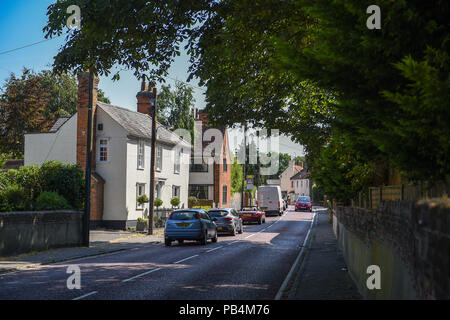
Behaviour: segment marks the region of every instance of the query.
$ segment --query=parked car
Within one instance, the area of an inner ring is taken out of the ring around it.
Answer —
[[[217,226],[205,210],[201,209],[180,209],[172,212],[169,216],[166,223],[164,232],[165,242],[165,246],[171,246],[172,241],[176,240],[181,244],[185,240],[194,240],[199,241],[202,245],[206,244],[208,239],[212,239],[212,242],[217,242],[218,237]]]
[[[295,211],[307,210],[311,212],[312,212],[312,205],[311,200],[309,196],[299,196],[295,205]]]
[[[243,231],[243,222],[236,210],[232,208],[222,208],[218,209],[209,209],[208,213],[217,226],[217,231],[220,233],[227,233],[235,236],[238,232],[240,235]]]
[[[264,211],[259,210],[257,207],[245,207],[238,213],[241,218],[244,224],[247,223],[255,222],[259,224],[265,223],[266,217]]]
[[[281,216],[284,211],[282,201],[281,189],[280,186],[269,185],[267,186],[262,186],[258,187],[257,194],[257,205],[261,210],[265,212],[266,215],[277,215]]]

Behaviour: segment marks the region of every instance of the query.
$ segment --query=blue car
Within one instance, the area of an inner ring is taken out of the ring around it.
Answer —
[[[217,226],[205,210],[201,209],[180,209],[172,212],[169,216],[165,226],[164,237],[165,235],[165,245],[170,246],[173,241],[177,240],[180,244],[184,242],[184,240],[194,240],[199,241],[202,245],[206,244],[208,239],[212,239],[212,242],[217,242],[218,237],[217,232]]]

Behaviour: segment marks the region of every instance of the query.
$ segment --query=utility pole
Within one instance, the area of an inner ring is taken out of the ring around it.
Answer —
[[[247,123],[245,121],[244,126],[244,153],[243,176],[242,186],[241,197],[241,210],[243,209],[244,205],[244,194],[245,190],[246,174],[246,168],[247,154],[246,145],[247,147],[246,138]]]
[[[155,153],[156,147],[156,132],[157,132],[156,128],[157,120],[156,121],[157,113],[157,89],[153,87],[152,93],[152,97],[150,101],[150,105],[152,109],[151,111],[152,117],[152,125],[151,148],[151,156],[150,179],[150,188],[149,211],[149,219],[148,234],[153,235],[154,210],[154,202],[155,180],[155,161],[156,151]]]
[[[91,184],[90,186],[91,178],[92,154],[92,110],[93,98],[94,76],[93,71],[89,69],[89,87],[88,110],[88,117],[87,140],[86,160],[85,179],[85,200],[83,220],[83,246],[89,247],[90,210],[90,204]]]

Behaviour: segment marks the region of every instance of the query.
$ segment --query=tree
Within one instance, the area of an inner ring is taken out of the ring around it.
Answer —
[[[242,164],[238,164],[237,158],[234,158],[231,167],[231,193],[233,194],[237,192],[241,192],[242,191],[243,173],[243,166]]]
[[[46,110],[46,105],[50,99],[50,95],[41,84],[41,78],[28,69],[24,68],[22,75],[19,79],[12,73],[3,88],[3,92],[0,97],[0,153],[8,153],[17,158],[23,157],[24,149],[24,133],[29,132],[38,132],[48,130],[55,117],[48,117]]]
[[[158,121],[165,125],[175,129],[181,128],[189,130],[191,133],[191,141],[193,141],[194,123],[194,119],[191,113],[191,110],[194,106],[195,100],[193,96],[193,89],[180,81],[176,81],[174,90],[172,90],[170,85],[162,85],[161,90],[158,96]]]

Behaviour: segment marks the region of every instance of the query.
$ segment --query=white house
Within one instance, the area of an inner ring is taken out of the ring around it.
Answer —
[[[295,194],[295,190],[294,181],[291,180],[291,176],[292,177],[303,169],[303,163],[301,162],[297,164],[295,160],[290,160],[288,166],[283,172],[280,176],[280,185],[283,197],[287,197],[288,196],[291,201],[295,201],[296,198],[294,198]]]
[[[93,127],[95,140],[93,142],[91,209],[91,225],[122,229],[134,226],[138,218],[145,218],[148,214],[148,203],[140,206],[135,199],[142,194],[149,196],[150,174],[151,136],[152,120],[148,113],[150,112],[150,92],[144,83],[138,95],[138,112],[96,101],[96,95],[98,84],[98,78],[95,83]],[[25,134],[25,165],[35,164],[39,165],[48,160],[56,160],[66,163],[78,164],[84,168],[86,163],[88,91],[88,72],[79,75],[78,112],[70,118],[60,118],[48,133]],[[163,200],[163,207],[171,208],[170,201],[174,196],[180,199],[180,207],[187,207],[189,176],[190,144],[158,123],[157,128],[157,143],[155,173],[155,197]]]
[[[311,184],[311,182],[309,178],[310,175],[306,168],[305,168],[300,171],[290,178],[291,182],[294,187],[294,196],[293,200],[295,201],[299,196],[310,196]]]

